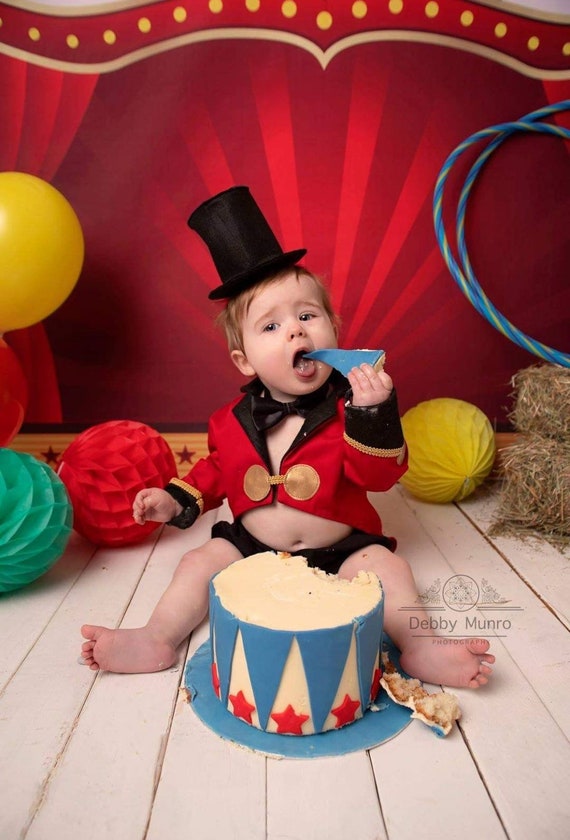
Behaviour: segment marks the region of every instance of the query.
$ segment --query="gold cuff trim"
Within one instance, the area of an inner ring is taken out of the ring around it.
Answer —
[[[268,471],[260,465],[252,465],[247,471],[244,477],[243,487],[246,495],[253,501],[260,501],[268,496],[272,486],[282,485],[288,495],[297,500],[307,500],[314,496],[320,485],[320,477],[314,468],[304,463],[290,467],[284,475],[270,475]]]
[[[184,491],[195,499],[197,503],[199,508],[200,514],[203,512],[204,504],[202,495],[200,491],[177,477],[170,479],[170,484],[176,485]]]
[[[351,446],[364,454],[385,458],[395,458],[398,465],[402,464],[404,460],[406,452],[406,444],[404,443],[401,447],[390,449],[373,447],[363,444],[348,436],[345,431],[343,436],[345,441]]]

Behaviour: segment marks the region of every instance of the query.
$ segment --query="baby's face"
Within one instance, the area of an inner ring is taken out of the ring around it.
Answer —
[[[242,325],[244,352],[233,350],[231,356],[236,365],[246,376],[257,375],[275,398],[281,401],[290,401],[300,395],[312,392],[323,384],[330,374],[331,369],[328,365],[303,359],[303,354],[312,350],[337,347],[337,337],[335,328],[323,306],[319,289],[312,278],[304,276],[298,277],[292,272],[278,282],[266,286],[252,301]]]

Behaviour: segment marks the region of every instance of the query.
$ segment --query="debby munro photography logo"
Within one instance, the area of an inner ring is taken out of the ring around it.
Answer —
[[[513,613],[520,612],[523,608],[514,604],[500,593],[484,577],[479,583],[471,576],[464,574],[456,574],[443,581],[439,577],[419,595],[414,605],[400,607],[401,611],[409,612],[409,626],[414,635],[441,637],[448,637],[454,634],[464,637],[492,634],[496,637],[506,636],[513,626]]]

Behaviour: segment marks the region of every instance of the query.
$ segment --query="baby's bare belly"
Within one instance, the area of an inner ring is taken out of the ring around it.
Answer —
[[[254,537],[272,548],[282,551],[297,551],[301,549],[327,547],[346,537],[353,529],[345,524],[328,520],[278,503],[248,511],[243,515],[241,520],[244,526]]]

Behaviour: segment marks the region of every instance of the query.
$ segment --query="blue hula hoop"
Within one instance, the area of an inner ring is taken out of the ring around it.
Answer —
[[[468,253],[465,237],[465,218],[468,199],[476,179],[484,165],[494,151],[507,139],[518,132],[531,132],[551,135],[570,140],[570,130],[541,120],[563,111],[570,110],[570,98],[539,109],[516,121],[498,124],[476,132],[456,147],[446,160],[438,176],[434,190],[433,207],[434,227],[440,251],[452,276],[465,296],[479,313],[507,338],[533,354],[549,362],[570,368],[570,354],[561,352],[532,338],[517,328],[496,308],[480,286],[474,273]],[[458,158],[468,149],[483,140],[489,141],[470,169],[465,181],[458,201],[456,217],[456,231],[458,259],[453,255],[443,223],[443,196],[448,177]]]

